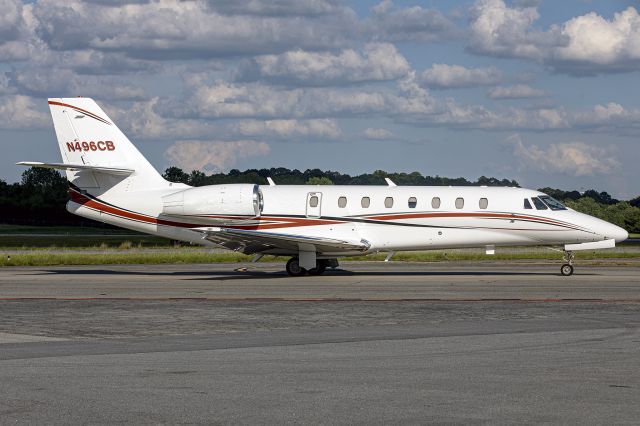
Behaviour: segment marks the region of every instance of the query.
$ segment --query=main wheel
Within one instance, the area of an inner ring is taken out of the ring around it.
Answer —
[[[561,268],[561,274],[564,276],[569,276],[573,274],[574,269],[572,265],[568,264],[563,264]]]
[[[289,259],[289,260],[286,265],[286,270],[288,274],[288,275],[296,277],[304,275],[307,271],[299,265],[299,259],[294,257],[294,258]]]
[[[308,270],[308,274],[311,275],[320,275],[324,273],[326,269],[326,262],[323,260],[318,260],[316,263],[316,267]]]

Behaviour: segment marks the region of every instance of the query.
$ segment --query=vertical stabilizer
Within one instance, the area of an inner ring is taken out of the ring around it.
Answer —
[[[49,103],[63,163],[109,168],[134,170],[131,174],[124,177],[89,169],[66,171],[68,180],[77,187],[84,189],[90,189],[95,193],[103,193],[110,190],[131,191],[161,187],[169,185],[105,113],[92,98],[50,98]]]

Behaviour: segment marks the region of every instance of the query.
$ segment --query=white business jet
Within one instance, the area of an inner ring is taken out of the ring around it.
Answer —
[[[249,184],[229,184],[195,187],[166,181],[91,98],[52,98],[49,103],[63,163],[20,162],[21,165],[65,170],[70,186],[70,200],[67,204],[68,211],[86,218],[141,232],[204,245],[216,245],[258,257],[267,254],[292,256],[285,267],[290,276],[321,275],[327,267],[336,267],[338,257],[388,252],[387,260],[397,251],[424,250],[449,248],[480,247],[492,255],[496,246],[559,246],[564,250],[566,263],[560,268],[563,275],[573,274],[573,251],[609,248],[629,237],[625,230],[608,222],[574,211],[546,194],[528,189],[505,187],[481,187],[397,186],[389,179],[386,186],[323,186],[277,185],[270,179],[268,187]]]

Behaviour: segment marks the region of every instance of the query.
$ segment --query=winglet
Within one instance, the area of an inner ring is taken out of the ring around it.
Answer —
[[[385,177],[385,180],[389,187],[393,187],[398,186],[389,178]]]
[[[269,184],[269,186],[276,186],[276,185],[272,178],[270,177],[268,177],[266,178]]]

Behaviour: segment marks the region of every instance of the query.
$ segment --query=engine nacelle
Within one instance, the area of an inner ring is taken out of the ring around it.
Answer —
[[[197,216],[208,219],[214,222],[218,221],[223,222],[252,219],[260,216],[263,205],[262,195],[258,185],[250,184],[221,184],[190,188],[163,197],[163,214],[178,216]]]

